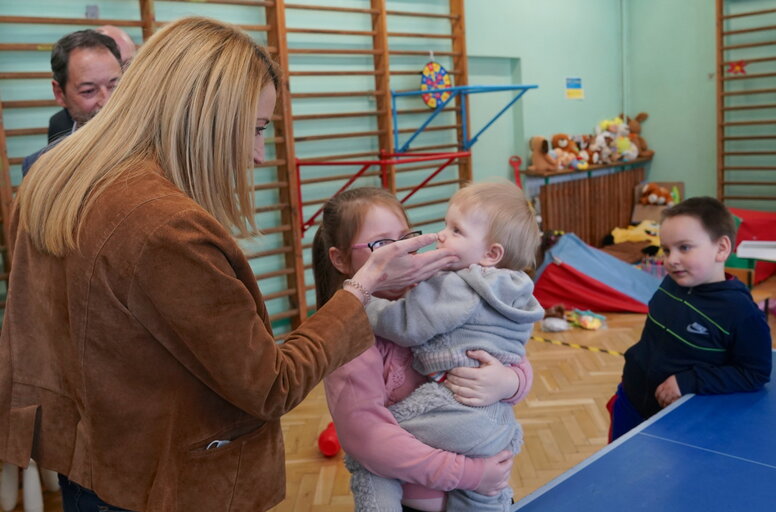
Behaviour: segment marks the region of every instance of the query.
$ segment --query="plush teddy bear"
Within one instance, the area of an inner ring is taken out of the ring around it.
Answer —
[[[575,143],[569,135],[562,133],[553,135],[551,140],[555,158],[556,158],[561,168],[565,168],[578,169],[587,167],[579,157],[579,150]]]
[[[528,166],[528,170],[542,172],[551,171],[555,171],[559,169],[559,163],[550,154],[549,144],[546,138],[538,136],[534,136],[529,141],[529,147],[531,151],[531,165]]]
[[[552,148],[557,149],[561,149],[565,151],[573,153],[575,157],[579,150],[575,143],[570,136],[564,133],[559,133],[552,136]]]
[[[646,205],[664,205],[669,207],[674,205],[673,197],[670,191],[666,188],[653,183],[646,183],[643,187],[641,192],[640,203]]]
[[[630,132],[629,136],[638,149],[638,158],[650,158],[654,155],[654,151],[649,148],[645,139],[641,135],[642,128],[641,124],[648,118],[648,114],[644,112],[640,112],[635,118],[626,117],[628,127]]]

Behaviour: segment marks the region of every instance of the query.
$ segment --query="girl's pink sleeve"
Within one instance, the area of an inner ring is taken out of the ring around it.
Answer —
[[[342,448],[370,471],[380,476],[417,484],[436,490],[445,491],[456,489],[475,490],[483,477],[483,460],[471,458],[427,446],[399,426],[386,406],[386,387],[383,376],[383,356],[375,345],[359,356],[330,374],[324,381],[328,404]]]
[[[521,362],[516,365],[508,367],[517,374],[519,384],[516,393],[508,399],[502,401],[505,403],[515,405],[524,399],[531,389],[533,380],[533,372],[531,364],[527,357],[524,357]]]

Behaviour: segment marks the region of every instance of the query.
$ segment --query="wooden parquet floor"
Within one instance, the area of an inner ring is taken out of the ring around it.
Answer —
[[[621,356],[552,344],[533,340],[528,344],[528,353],[535,372],[533,388],[526,399],[515,407],[515,414],[523,426],[525,443],[515,462],[511,482],[517,498],[523,497],[600,449],[606,444],[609,421],[605,406],[620,379],[623,361]],[[271,512],[349,512],[354,509],[349,490],[349,475],[343,464],[341,454],[329,459],[321,455],[317,448],[317,437],[330,421],[322,386],[318,386],[296,409],[284,417],[282,424],[286,443],[287,498]],[[596,331],[573,330],[561,333],[535,332],[537,336],[559,341],[623,352],[639,338],[645,315],[627,314],[607,314],[607,328]],[[58,493],[46,492],[45,497],[45,512],[62,510]],[[772,334],[776,335],[776,320],[773,314],[769,318]],[[23,512],[20,504],[13,512]]]

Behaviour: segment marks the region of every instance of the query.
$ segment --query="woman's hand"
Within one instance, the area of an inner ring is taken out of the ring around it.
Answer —
[[[458,261],[458,257],[453,255],[452,251],[445,249],[439,249],[416,254],[418,250],[437,241],[436,234],[427,234],[405,240],[395,242],[374,251],[370,257],[351,279],[360,284],[366,289],[373,293],[377,291],[401,289],[427,279],[437,272]]]
[[[512,468],[514,456],[510,451],[505,450],[495,455],[484,459],[484,473],[479,485],[474,491],[487,496],[494,496],[508,486]]]
[[[459,367],[448,371],[444,384],[453,394],[455,399],[462,404],[470,406],[486,406],[514,396],[518,392],[519,379],[513,370],[503,365],[500,361],[484,350],[467,351],[468,356],[480,362],[480,366],[475,368],[471,367]]]

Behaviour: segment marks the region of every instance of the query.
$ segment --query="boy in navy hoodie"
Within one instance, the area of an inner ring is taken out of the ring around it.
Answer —
[[[735,227],[733,217],[722,203],[712,197],[694,197],[663,211],[660,238],[667,275],[649,302],[649,312],[640,340],[626,352],[622,382],[607,406],[611,416],[610,441],[617,438],[687,393],[716,394],[759,390],[769,380],[771,371],[771,335],[763,313],[755,305],[747,287],[723,270],[734,243]]]

